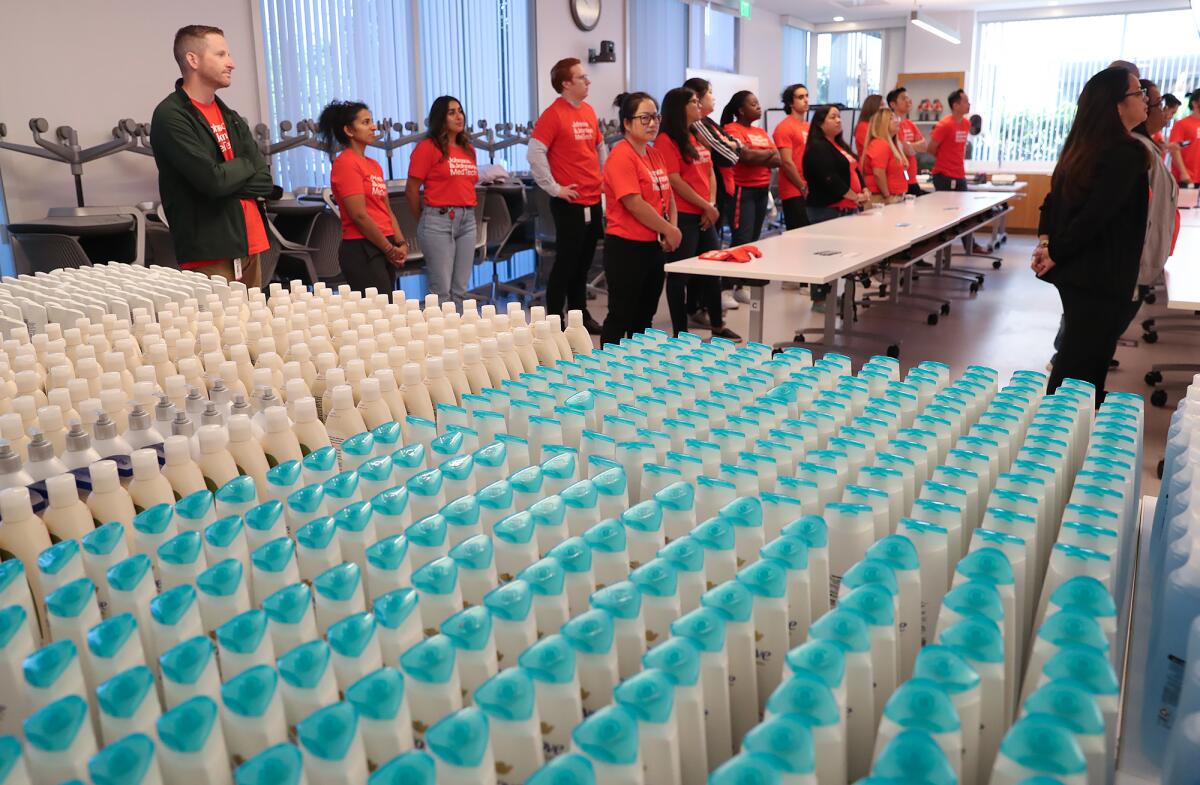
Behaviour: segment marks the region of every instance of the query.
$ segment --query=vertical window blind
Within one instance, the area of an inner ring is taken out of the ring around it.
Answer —
[[[973,159],[992,161],[1055,161],[1074,117],[1078,95],[1089,78],[1117,58],[1136,62],[1143,77],[1180,97],[1200,85],[1200,50],[1196,46],[1196,30],[1190,10],[1185,10],[1064,18],[990,22],[981,23],[972,99],[972,112],[982,115],[982,133],[973,139]],[[1038,52],[1037,58],[1012,57],[1014,51]]]
[[[809,34],[804,30],[785,24],[783,28],[782,74],[781,84],[785,87],[797,83],[808,83],[808,50]]]
[[[867,95],[880,92],[882,79],[883,35],[881,31],[854,31],[842,33],[823,33],[817,35],[817,88],[810,92],[816,96],[814,103],[838,103],[851,107],[858,107]]]
[[[688,6],[680,0],[631,0],[629,7],[630,21],[630,89],[648,92],[660,105],[667,91],[683,84],[688,60]],[[606,106],[616,96],[595,96],[595,103],[600,106]]]
[[[702,12],[705,42],[704,47],[704,68],[733,72],[737,71],[737,57],[738,19],[730,14],[719,11],[706,6]]]

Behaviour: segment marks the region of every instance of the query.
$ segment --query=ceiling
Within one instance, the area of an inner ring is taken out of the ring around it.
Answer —
[[[842,16],[849,22],[890,18],[894,19],[906,16],[914,7],[914,0],[753,0],[754,7],[783,15],[792,15],[815,24],[832,22],[834,16]],[[922,10],[932,11],[936,17],[937,13],[951,14],[962,11],[1004,10],[1022,8],[1044,8],[1048,6],[1091,4],[1099,2],[1116,2],[1120,0],[1021,0],[920,0],[919,5]]]

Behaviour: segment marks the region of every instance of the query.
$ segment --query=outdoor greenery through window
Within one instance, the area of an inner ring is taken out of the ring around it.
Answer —
[[[971,113],[982,115],[982,133],[973,139],[973,159],[1000,162],[1055,160],[1072,122],[1079,93],[1091,76],[1119,58],[1137,63],[1142,76],[1184,100],[1184,94],[1200,85],[1200,48],[1196,44],[1196,27],[1190,9],[1143,13],[1015,21],[987,22],[980,25]]]
[[[817,47],[817,81],[813,103],[839,103],[851,107],[858,107],[866,96],[881,91],[883,50],[883,31],[855,31],[842,33],[824,33],[816,35]]]

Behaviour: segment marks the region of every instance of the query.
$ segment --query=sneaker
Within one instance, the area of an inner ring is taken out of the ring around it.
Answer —
[[[751,301],[750,293],[743,287],[736,287],[733,291],[733,297],[737,302],[749,304]]]
[[[689,326],[704,328],[711,328],[711,322],[707,314],[702,310],[699,311],[693,312],[688,315],[688,322]]]
[[[590,335],[601,335],[602,325],[593,318],[589,313],[585,311],[583,321],[583,325]]]
[[[724,310],[735,310],[741,306],[731,290],[723,290],[721,297],[721,305]]]
[[[723,338],[734,342],[738,342],[742,341],[742,337],[730,329],[726,326],[721,326],[721,327],[713,329],[711,334],[713,338]]]

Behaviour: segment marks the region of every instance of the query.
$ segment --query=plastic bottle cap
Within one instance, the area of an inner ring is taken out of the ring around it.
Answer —
[[[390,368],[380,368],[374,372],[372,378],[377,382],[382,393],[389,393],[398,390],[394,371]]]
[[[43,430],[47,432],[61,430],[64,426],[62,410],[58,405],[48,405],[38,409],[38,420]]]
[[[513,328],[511,335],[514,345],[518,347],[532,346],[532,336],[528,327],[518,326]]]
[[[432,380],[437,379],[441,379],[445,377],[444,365],[442,357],[438,356],[431,356],[426,359],[425,365],[426,375],[428,379]]]
[[[119,487],[119,476],[116,462],[111,460],[103,460],[91,464],[89,468],[93,492],[110,492]]]
[[[190,446],[188,437],[183,435],[168,436],[164,443],[164,452],[167,465],[179,465],[187,463],[191,460]]]
[[[317,414],[315,398],[311,396],[306,396],[295,400],[293,414],[296,424],[305,424],[317,421]]]
[[[286,408],[282,406],[273,406],[264,410],[265,431],[272,433],[290,431],[291,425]]]
[[[354,408],[353,395],[352,389],[348,385],[342,384],[333,387],[332,396],[332,407],[333,411],[343,411],[349,409]]]
[[[514,346],[514,341],[512,333],[508,332],[498,332],[496,336],[496,340],[500,353],[507,353],[513,350]]]
[[[381,386],[379,380],[373,377],[363,378],[359,385],[359,394],[361,402],[373,402],[381,399]]]
[[[252,440],[252,424],[248,415],[241,414],[237,414],[230,417],[227,426],[230,442],[243,442]]]
[[[200,452],[204,454],[218,453],[225,450],[228,443],[228,434],[224,429],[217,425],[201,426],[198,435],[198,439]]]
[[[492,337],[483,337],[479,344],[482,358],[493,358],[498,356],[499,350],[497,338]]]

